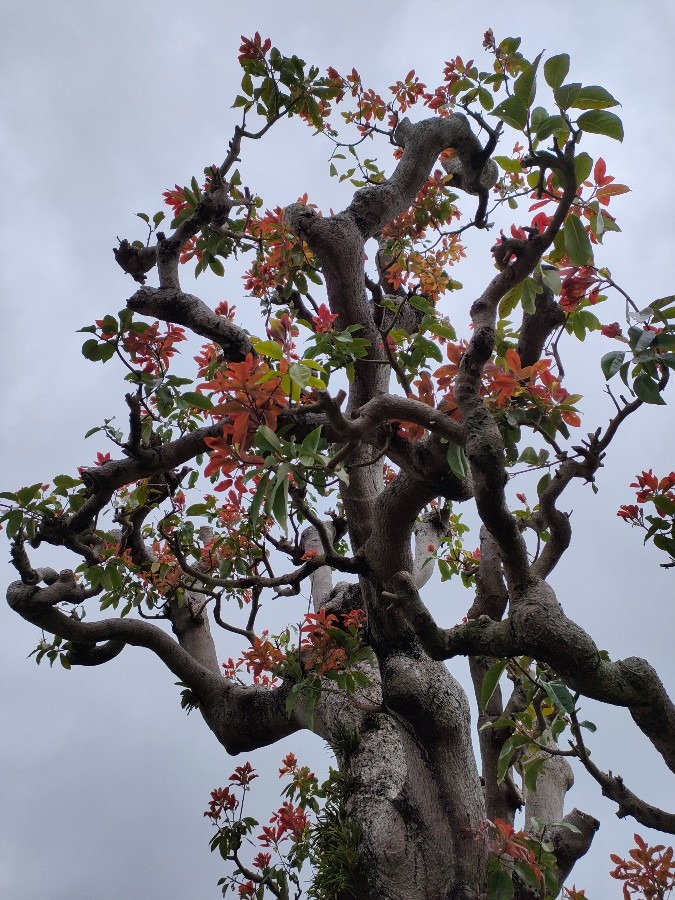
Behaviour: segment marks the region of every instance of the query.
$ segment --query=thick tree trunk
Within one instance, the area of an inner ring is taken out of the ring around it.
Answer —
[[[445,667],[413,652],[389,656],[382,666],[382,679],[374,668],[369,671],[372,683],[359,698],[329,695],[319,706],[316,729],[334,747],[346,788],[344,806],[348,815],[361,825],[360,870],[353,894],[361,900],[420,900],[480,897],[487,855],[484,802],[470,740],[468,705],[462,689]],[[415,716],[420,721],[416,728],[411,723]],[[382,711],[364,711],[360,706]]]

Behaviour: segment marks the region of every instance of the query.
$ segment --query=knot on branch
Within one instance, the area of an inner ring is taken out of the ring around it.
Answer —
[[[132,244],[126,239],[121,239],[118,248],[113,248],[115,259],[119,266],[136,281],[143,285],[146,280],[145,273],[154,267],[157,260],[155,247],[139,247]]]
[[[499,175],[497,164],[491,158],[484,162],[480,168],[467,170],[466,165],[458,154],[448,158],[441,159],[441,166],[452,179],[451,186],[455,188],[474,196],[478,196],[483,192],[488,191],[496,184]]]
[[[293,234],[299,237],[304,237],[307,233],[310,222],[318,216],[315,211],[306,205],[301,203],[294,203],[284,208],[284,212],[285,218],[289,228]]]
[[[573,446],[573,451],[583,458],[583,462],[578,464],[584,469],[583,473],[588,481],[592,481],[595,473],[602,465],[605,454],[602,449],[602,445],[600,436],[601,432],[600,427],[593,433],[589,433],[588,440],[582,440],[581,445]]]
[[[515,238],[503,238],[490,248],[494,258],[496,267],[501,271],[505,270],[511,264],[522,256],[528,241]]]

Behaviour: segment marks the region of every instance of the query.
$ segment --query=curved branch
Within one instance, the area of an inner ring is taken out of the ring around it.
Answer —
[[[106,505],[119,488],[144,478],[172,470],[202,453],[208,453],[209,449],[204,442],[204,438],[220,436],[222,424],[218,423],[195,430],[159,447],[145,449],[142,457],[125,460],[110,460],[101,466],[84,469],[82,475],[90,496],[78,511],[61,519],[43,520],[36,543],[43,541],[61,546],[68,536],[78,535],[91,527],[97,515]]]
[[[75,644],[95,645],[104,642],[114,642],[144,647],[150,650],[182,681],[189,685],[199,698],[205,700],[211,698],[213,691],[223,687],[223,679],[199,663],[172,638],[157,626],[148,622],[129,619],[109,619],[96,622],[85,622],[67,615],[55,608],[55,604],[65,602],[80,604],[87,594],[77,582],[73,573],[65,570],[55,584],[42,588],[14,582],[8,587],[7,598],[10,607],[28,621]]]
[[[384,599],[404,614],[430,655],[436,659],[448,659],[456,656],[483,655],[499,657],[530,656],[549,665],[562,676],[571,689],[592,699],[627,708],[636,724],[649,739],[671,770],[675,772],[675,706],[653,667],[645,660],[635,657],[612,662],[602,657],[591,637],[576,623],[565,615],[552,590],[544,581],[532,580],[518,597],[511,599],[511,616],[499,623],[484,615],[446,630],[440,628],[416,592],[400,596],[393,592],[383,594]]]
[[[473,476],[476,504],[480,517],[499,545],[510,588],[523,583],[529,570],[526,547],[517,523],[507,507],[504,490],[506,475],[504,460],[504,445],[497,424],[481,397],[483,367],[494,351],[496,318],[500,300],[508,290],[531,273],[552,242],[563,223],[576,194],[576,178],[574,172],[573,144],[569,144],[566,150],[563,194],[552,220],[543,234],[533,233],[527,241],[504,240],[494,248],[497,262],[501,264],[501,270],[471,307],[474,332],[466,352],[462,358],[455,386],[455,398],[462,415],[466,435],[465,448]]]
[[[160,288],[142,287],[127,300],[127,307],[135,312],[187,327],[193,332],[218,344],[222,349],[227,361],[239,362],[244,360],[249,353],[254,353],[253,347],[246,331],[235,325],[226,318],[215,313],[198,297],[183,292],[177,286]]]

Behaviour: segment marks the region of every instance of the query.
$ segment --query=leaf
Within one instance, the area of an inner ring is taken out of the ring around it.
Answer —
[[[576,121],[577,126],[585,132],[604,135],[622,142],[624,135],[623,126],[620,118],[613,113],[607,112],[603,110],[590,110],[581,114]]]
[[[544,267],[542,269],[542,279],[544,283],[556,296],[560,294],[561,290],[561,277],[559,272],[556,268]]]
[[[675,558],[675,540],[662,534],[658,534],[653,539],[655,546],[667,553],[672,557]]]
[[[574,700],[567,686],[561,681],[556,680],[550,682],[544,683],[544,687],[548,696],[557,707],[569,714],[574,713]]]
[[[536,311],[536,296],[542,292],[542,287],[531,277],[527,277],[522,283],[522,291],[521,300],[523,311],[528,314],[534,315]]]
[[[514,734],[506,740],[501,749],[498,759],[496,775],[499,782],[503,780],[511,764],[511,760],[516,750],[520,747],[530,743],[530,738],[525,735],[518,734]]]
[[[499,167],[506,172],[510,172],[517,174],[524,171],[519,159],[513,159],[509,156],[494,156],[492,157]]]
[[[658,495],[653,498],[653,503],[657,510],[667,516],[675,516],[675,501],[664,495]]]
[[[290,718],[299,694],[303,686],[302,682],[298,682],[292,686],[286,698],[285,705],[287,717]]]
[[[587,109],[598,110],[613,106],[620,105],[616,99],[604,88],[600,86],[595,85],[582,87],[575,101],[571,104],[574,108],[581,109]]]
[[[514,861],[514,868],[518,876],[525,884],[534,889],[538,888],[540,883],[538,876],[530,864],[519,860]]]
[[[570,62],[570,58],[568,54],[564,53],[552,57],[547,60],[544,65],[544,76],[547,83],[553,89],[559,88],[563,82],[569,71]]]
[[[287,516],[288,512],[288,505],[289,483],[288,474],[289,466],[282,464],[279,468],[273,490],[272,510],[274,517],[286,535],[288,534]]]
[[[182,395],[182,399],[192,406],[202,410],[209,410],[213,407],[213,403],[208,397],[201,393],[197,392],[187,392]]]
[[[536,58],[531,65],[526,68],[515,81],[513,87],[514,95],[522,101],[527,108],[531,107],[536,95],[536,74],[543,52],[543,50]]]
[[[561,110],[566,110],[573,104],[580,92],[582,87],[581,83],[569,83],[571,84],[563,85],[554,90],[554,95],[556,103]]]
[[[577,184],[580,185],[588,179],[593,167],[593,160],[588,153],[582,152],[575,157],[575,173]]]
[[[555,134],[560,136],[558,143],[561,144],[565,141],[570,132],[569,126],[562,115],[553,115],[543,120],[538,126],[536,130],[536,138],[541,141]]]
[[[565,222],[563,230],[565,252],[573,266],[581,266],[592,264],[593,260],[593,254],[590,239],[578,217],[569,214]]]
[[[261,505],[266,496],[267,489],[272,475],[271,471],[267,471],[261,478],[250,506],[249,509],[249,521],[252,526],[256,526],[258,519]]]
[[[254,342],[255,350],[260,354],[276,360],[281,360],[283,356],[283,349],[277,342],[270,340],[266,341],[258,341]]]
[[[622,367],[625,356],[625,351],[611,351],[603,356],[601,360],[601,367],[607,381]]]
[[[264,424],[259,426],[256,432],[256,444],[263,450],[280,453],[282,452],[282,445],[276,433]]]
[[[501,660],[497,660],[488,670],[483,678],[480,695],[480,707],[481,711],[485,710],[508,663],[508,658]]]
[[[528,762],[523,768],[523,781],[526,788],[531,792],[536,792],[536,788],[537,780],[543,769],[547,759],[545,756],[535,757],[531,762]]]
[[[214,257],[210,257],[209,262],[209,266],[213,273],[221,277],[223,277],[225,273],[224,267],[222,262],[218,258]]]
[[[451,441],[448,446],[447,457],[448,463],[453,473],[460,479],[465,479],[467,475],[468,471],[467,459],[463,448]]]
[[[504,869],[500,868],[495,868],[489,872],[487,884],[487,896],[492,900],[510,900],[513,898],[514,890],[512,879]]]
[[[506,319],[516,307],[521,298],[522,292],[522,282],[521,282],[506,293],[499,304],[498,314],[500,319]]]
[[[636,377],[633,384],[633,388],[638,398],[646,403],[656,405],[665,405],[665,401],[659,391],[657,382],[644,372]]]
[[[524,130],[527,120],[527,109],[524,102],[518,96],[511,96],[497,106],[491,114],[501,119],[505,122],[518,130]]]

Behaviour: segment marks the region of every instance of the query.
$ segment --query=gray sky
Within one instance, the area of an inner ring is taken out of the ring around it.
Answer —
[[[607,160],[608,171],[634,191],[612,202],[624,233],[610,238],[601,260],[641,305],[672,291],[673,199],[672,45],[675,19],[671,3],[618,0],[543,2],[536,7],[421,1],[316,3],[249,3],[74,0],[59,4],[1,1],[0,38],[1,176],[2,180],[0,298],[2,305],[2,491],[51,477],[91,461],[104,444],[82,440],[86,429],[112,415],[125,416],[120,369],[84,362],[76,329],[121,308],[134,287],[112,260],[116,237],[144,237],[135,212],[161,209],[161,192],[222,159],[236,119],[229,107],[241,80],[236,60],[239,36],[259,30],[283,51],[343,71],[355,65],[366,82],[382,89],[414,67],[427,84],[439,83],[444,60],[457,54],[480,59],[482,34],[489,25],[498,37],[521,33],[525,54],[571,52],[573,80],[603,84],[621,101],[626,137],[623,146],[604,138],[584,145]],[[171,675],[146,654],[132,648],[104,668],[66,672],[25,660],[40,636],[2,605],[0,619],[0,895],[15,900],[116,900],[216,898],[223,865],[207,851],[211,827],[202,817],[211,788],[225,782],[234,765],[196,715],[185,719]],[[674,576],[657,567],[662,557],[641,547],[640,537],[614,516],[617,507],[633,498],[628,484],[643,467],[663,474],[674,469],[672,406],[644,411],[613,447],[599,478],[600,494],[578,489],[567,505],[574,510],[574,547],[553,579],[563,605],[614,657],[645,654],[656,666],[672,694],[675,690],[672,652]],[[306,190],[323,208],[344,206],[349,194],[326,177],[328,149],[295,119],[260,145],[245,148],[244,179],[271,207],[291,202]],[[629,786],[660,806],[675,808],[675,792],[659,759],[622,711],[600,711],[589,702],[585,714],[602,726],[593,746],[598,765],[623,775]],[[579,864],[573,878],[594,899],[620,895],[620,886],[607,877],[609,851],[625,852],[636,826],[615,820],[611,804],[580,774],[568,801],[604,820],[590,857]],[[583,430],[604,423],[610,413],[596,359],[611,343],[589,339],[587,363],[570,343],[568,387],[591,398]],[[272,778],[260,787],[262,817],[277,804],[276,765],[290,748],[318,768],[328,765],[319,741],[305,734],[252,756],[253,765],[272,768]],[[466,287],[451,303],[464,309],[490,275],[487,236],[475,236],[465,264],[453,273]],[[204,278],[193,289],[209,302],[234,301],[255,330],[255,302],[244,297],[237,275],[224,280]],[[465,614],[459,589],[438,586],[433,607],[446,625]],[[46,552],[40,561],[65,568],[71,559]],[[618,303],[607,320],[622,320]],[[223,659],[237,649],[223,642]]]

